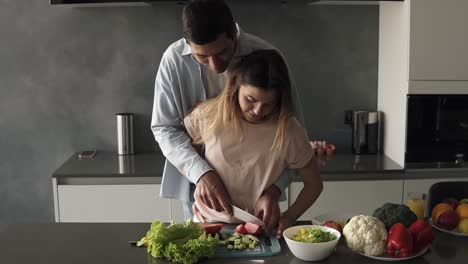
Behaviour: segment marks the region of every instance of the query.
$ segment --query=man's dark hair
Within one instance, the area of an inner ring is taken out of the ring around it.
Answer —
[[[221,34],[225,33],[227,37],[234,39],[237,31],[235,23],[230,9],[223,0],[192,0],[187,3],[183,10],[182,19],[183,33],[186,39],[191,42],[198,45],[203,45],[215,41]]]

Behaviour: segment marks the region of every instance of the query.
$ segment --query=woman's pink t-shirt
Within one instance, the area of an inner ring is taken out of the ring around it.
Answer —
[[[275,160],[271,148],[276,135],[277,124],[276,120],[269,120],[259,124],[253,124],[245,121],[241,121],[242,139],[230,129],[226,129],[209,138],[202,138],[206,125],[199,117],[199,107],[185,117],[184,122],[188,134],[192,139],[201,138],[205,145],[205,159],[221,178],[228,192],[233,204],[252,213],[256,203],[263,191],[272,185],[286,168],[296,169],[304,167],[311,159],[313,155],[313,150],[309,142],[306,130],[302,127],[294,117],[288,118],[285,134],[285,145],[284,152],[279,154]],[[195,201],[193,209],[202,222],[215,222],[238,223],[242,221],[211,209],[202,203]]]

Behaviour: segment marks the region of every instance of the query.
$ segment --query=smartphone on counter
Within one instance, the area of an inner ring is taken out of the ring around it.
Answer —
[[[89,159],[93,158],[96,154],[96,150],[86,150],[88,151],[83,151],[79,153],[78,157],[80,158],[78,159]]]

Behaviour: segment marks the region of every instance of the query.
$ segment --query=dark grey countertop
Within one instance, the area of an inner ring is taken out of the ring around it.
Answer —
[[[434,170],[445,170],[449,169],[458,170],[468,170],[468,162],[459,163],[451,162],[422,162],[420,163],[408,163],[405,165],[406,169],[415,170],[425,170],[429,169]]]
[[[133,176],[148,177],[162,176],[165,162],[165,158],[162,153],[157,152],[151,153],[141,153],[133,155],[119,155],[115,152],[103,151],[97,151],[95,157],[88,159],[81,159],[78,157],[78,153],[73,154],[66,162],[53,173],[53,177],[84,177],[88,176],[111,177],[129,177]]]
[[[160,153],[144,153],[132,155],[120,156],[113,152],[103,151],[98,151],[95,157],[91,159],[78,159],[78,152],[73,155],[59,168],[52,174],[53,178],[62,179],[99,177],[100,178],[112,178],[127,177],[125,178],[147,177],[160,178],[153,181],[158,183],[163,172],[165,157]],[[405,170],[392,160],[384,155],[368,155],[336,154],[329,158],[325,157],[319,157],[321,175],[324,181],[351,180],[395,179],[401,178],[401,173]]]
[[[139,248],[129,245],[128,241],[137,240],[146,234],[150,224],[138,223],[52,223],[48,224],[24,224],[0,225],[0,258],[2,263],[29,264],[95,264],[103,264],[107,263],[118,264],[143,264],[170,263],[164,260],[151,258],[143,248]],[[436,238],[433,242],[430,250],[422,256],[402,263],[426,264],[439,263],[466,263],[468,256],[468,238],[454,236],[434,230]],[[311,263],[302,261],[294,257],[283,240],[281,240],[281,254],[271,257],[260,258],[224,259],[214,259],[204,260],[199,263],[231,263],[235,264],[244,263],[287,264]],[[351,251],[343,240],[338,245],[336,251],[327,259],[319,263],[339,264],[362,263],[382,263],[384,262],[365,257]]]
[[[404,171],[404,169],[391,159],[386,156],[381,154],[371,155],[338,154],[335,154],[329,157],[317,157],[319,161],[321,174],[363,174],[370,173],[368,174],[391,173],[400,173]]]

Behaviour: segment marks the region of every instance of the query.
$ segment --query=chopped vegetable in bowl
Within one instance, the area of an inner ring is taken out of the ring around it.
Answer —
[[[330,232],[324,231],[318,228],[300,228],[297,232],[291,239],[299,242],[314,243],[319,243],[331,241],[336,239],[336,236]]]
[[[283,231],[283,236],[292,254],[298,258],[305,261],[317,261],[325,259],[333,253],[338,243],[341,236],[340,232],[332,228],[318,225],[303,225],[299,226],[292,226]],[[302,241],[306,238],[309,233],[313,236],[313,233],[318,233],[318,235],[314,235],[316,243]],[[304,237],[299,241],[294,239],[295,235],[300,235]],[[313,230],[317,229],[321,232],[314,231]],[[303,232],[299,230],[304,229]],[[318,242],[319,240],[323,242]]]

